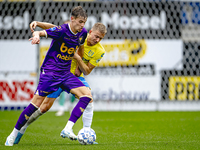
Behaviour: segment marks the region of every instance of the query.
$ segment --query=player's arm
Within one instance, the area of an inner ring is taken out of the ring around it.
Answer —
[[[80,41],[80,45],[78,51],[77,52],[81,59],[83,58],[84,52],[84,44],[85,40],[87,37],[87,30],[85,29],[83,29],[84,34],[83,32],[82,36],[83,34],[83,38],[79,39],[82,41]],[[79,67],[77,63],[77,68],[75,70],[75,76],[79,77],[80,76],[82,72]]]
[[[40,37],[48,36],[47,35],[47,34],[45,30],[41,31],[37,31],[33,32],[33,37],[28,40],[32,42],[30,43],[33,44],[39,44],[40,42]],[[32,40],[33,41],[31,41],[31,40]]]
[[[37,26],[43,29],[47,29],[57,26],[55,25],[50,23],[44,22],[34,21],[30,23],[30,26],[31,32],[34,32],[34,30]]]
[[[81,58],[82,59],[83,58],[84,50],[84,45],[81,45],[78,50],[77,52],[78,54]],[[78,61],[77,63],[76,67],[77,66],[75,70],[75,76],[79,77],[80,76],[82,72],[79,68]]]
[[[91,64],[90,65],[89,61],[87,65],[83,62],[81,57],[76,53],[74,55],[74,59],[76,59],[79,67],[82,72],[86,75],[90,74],[90,73],[95,67],[95,66]]]
[[[82,58],[83,58],[84,52],[84,45],[81,45],[78,50],[78,55]]]

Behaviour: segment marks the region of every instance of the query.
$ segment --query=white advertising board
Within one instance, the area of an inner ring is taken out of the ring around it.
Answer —
[[[106,56],[107,52],[104,57],[100,63],[101,69],[97,68],[89,75],[88,74],[87,80],[92,88],[92,92],[94,99],[99,100],[110,100],[119,101],[123,100],[128,101],[133,101],[160,100],[161,80],[160,71],[165,69],[182,69],[182,65],[177,66],[177,63],[182,60],[182,40],[146,40],[142,42],[145,43],[145,46],[141,46],[141,52],[135,55],[138,59],[132,59],[136,62],[131,61],[128,58],[134,57],[127,51],[124,51],[123,48],[121,50],[119,45],[125,42],[121,40],[115,41],[106,41],[102,41],[102,43],[106,48],[110,44],[116,45],[116,47],[112,47],[112,49],[109,49],[108,55],[115,54],[115,58],[112,56]],[[104,68],[110,64],[116,63],[119,59],[123,64],[130,66],[128,67],[120,67]],[[130,64],[132,63],[140,66],[139,69],[132,66],[131,68]],[[151,64],[150,70],[147,68]],[[123,54],[123,58],[127,58],[127,59],[121,59]]]
[[[100,66],[96,67],[90,75],[86,76],[86,79],[91,87],[93,96],[95,101],[143,101],[160,100],[161,81],[160,71],[163,69],[172,69],[176,67],[176,69],[182,69],[182,65],[176,66],[176,65],[182,58],[182,40],[144,40],[141,51],[134,50],[134,51],[123,49],[120,47],[126,44],[126,40],[104,40],[101,42],[105,47],[106,53],[104,57],[100,62]],[[0,55],[0,72],[13,71],[23,71],[34,72],[37,67],[37,50],[35,45],[31,45],[30,41],[22,40],[11,41],[0,41],[1,48],[0,51],[2,55]],[[9,105],[16,106],[21,105],[25,105],[29,103],[37,86],[36,77],[29,74],[0,74],[0,106]],[[49,40],[43,40],[40,45],[40,48],[49,46],[50,42]],[[113,49],[108,47],[113,44]],[[129,67],[118,67],[122,65]],[[134,65],[139,66],[139,68],[135,68]],[[135,55],[135,51],[137,51],[137,56]],[[137,49],[137,45],[133,47]],[[110,63],[112,67],[109,67]]]
[[[37,85],[37,73],[36,75],[37,67],[37,46],[35,45],[31,45],[30,41],[26,40],[0,40],[0,106],[2,110],[5,108],[10,109],[10,107],[15,107],[12,109],[16,109],[22,107],[22,108],[28,105],[33,97],[33,95]]]
[[[19,72],[20,71],[24,71],[29,72],[27,71],[35,72],[37,69],[37,54],[36,45],[31,45],[31,42],[27,40],[0,40],[0,71],[15,71]]]
[[[86,77],[92,89],[92,93],[95,100],[134,100],[138,101],[143,100],[143,101],[150,100],[160,100],[161,81],[160,71],[168,69],[182,69],[182,64],[177,66],[177,63],[182,60],[182,40],[140,40],[136,41],[124,40],[102,40],[101,43],[105,48],[106,52],[99,64],[99,67],[95,68],[93,72]],[[44,58],[45,50],[47,50],[51,40],[43,40],[41,43],[41,59]],[[119,67],[121,65],[130,66],[125,68]],[[138,68],[132,66],[134,65],[139,66]],[[114,66],[116,67],[109,67]]]

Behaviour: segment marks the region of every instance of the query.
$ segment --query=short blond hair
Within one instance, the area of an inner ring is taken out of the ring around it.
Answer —
[[[105,25],[99,22],[98,22],[94,24],[91,30],[93,31],[98,30],[100,33],[105,34],[107,33],[107,29],[106,29]]]

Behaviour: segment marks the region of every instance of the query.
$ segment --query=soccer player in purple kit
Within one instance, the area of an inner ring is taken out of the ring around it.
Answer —
[[[81,116],[84,110],[92,99],[92,96],[90,90],[75,76],[70,72],[71,61],[75,52],[79,47],[79,51],[80,56],[83,56],[84,50],[84,43],[87,36],[87,31],[84,27],[85,23],[87,20],[87,15],[85,11],[80,5],[72,9],[71,16],[71,20],[69,24],[64,24],[60,26],[41,31],[37,31],[33,33],[33,37],[29,39],[32,44],[39,44],[40,40],[40,37],[44,37],[44,36],[52,38],[52,42],[42,65],[40,71],[41,71],[38,86],[35,92],[35,94],[30,104],[25,108],[21,114],[13,130],[10,135],[6,138],[5,146],[13,146],[16,137],[19,131],[22,127],[27,122],[29,118],[40,106],[44,100],[47,95],[55,91],[60,87],[66,92],[74,94],[79,97],[79,101],[74,108],[68,121],[66,126],[62,132],[64,137],[69,137],[69,133],[72,138],[77,139],[73,132],[72,128],[74,124]]]
[[[90,88],[89,84],[87,82],[84,77],[84,75],[87,75],[91,73],[91,72],[97,65],[104,55],[105,54],[105,50],[101,44],[100,43],[100,42],[104,37],[107,31],[105,25],[102,25],[104,24],[98,22],[94,24],[87,37],[84,44],[84,54],[82,60],[81,57],[76,53],[75,53],[73,58],[74,58],[71,65],[71,71],[74,75],[75,74],[75,70],[78,64],[80,69],[83,73],[77,78],[84,83],[86,87]],[[18,144],[25,132],[28,126],[38,119],[41,116],[50,109],[53,104],[53,103],[63,90],[59,88],[57,91],[52,93],[48,95],[40,106],[40,108],[32,114],[27,122],[20,130],[15,140],[14,144]],[[83,128],[91,128],[92,121],[93,117],[93,101],[92,99],[85,109],[83,113],[82,119],[83,121]],[[45,22],[43,22],[33,21],[30,25],[31,30],[33,33],[36,26],[41,27],[44,29],[48,29],[54,27],[55,27],[55,25]],[[96,142],[92,143],[95,144],[99,144]],[[62,137],[62,133],[61,131],[61,135]]]

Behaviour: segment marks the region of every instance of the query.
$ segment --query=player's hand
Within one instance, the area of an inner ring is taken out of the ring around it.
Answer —
[[[77,54],[79,53],[74,53],[74,54],[73,58],[77,60],[82,58]]]
[[[34,30],[37,26],[37,21],[32,21],[34,22],[31,22],[29,26],[30,26],[31,32],[34,32]]]
[[[33,32],[33,37],[28,40],[32,42],[30,43],[33,44],[39,44],[40,42],[40,36],[38,34],[34,34]],[[33,41],[31,41],[31,40],[32,40]]]
[[[80,70],[78,66],[75,71],[75,76],[79,77],[80,76],[82,72]]]

